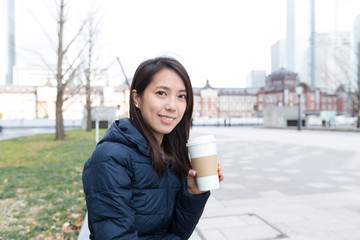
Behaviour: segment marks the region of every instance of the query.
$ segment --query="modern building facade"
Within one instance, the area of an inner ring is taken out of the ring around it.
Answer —
[[[0,53],[1,51],[0,60],[0,84],[13,84],[13,69],[16,60],[15,57],[15,0],[3,0],[0,5]]]
[[[285,68],[291,71],[299,73],[299,77],[301,78],[303,82],[308,83],[309,81],[309,65],[310,61],[309,57],[310,21],[310,1],[294,0],[287,0],[287,19],[286,42],[286,63]]]
[[[263,87],[265,86],[266,72],[265,70],[253,70],[247,74],[247,88],[258,88]]]
[[[354,40],[353,44],[354,48],[354,67],[353,67],[355,70],[353,76],[354,78],[353,83],[355,87],[355,89],[359,89],[360,87],[359,85],[360,81],[360,15],[359,15],[355,18],[354,25]]]
[[[272,45],[271,50],[271,72],[274,72],[282,68],[285,68],[286,66],[286,41],[285,39],[281,39]]]
[[[351,63],[354,59],[352,52],[356,52],[356,45],[353,40],[359,39],[359,23],[352,26],[354,14],[357,10],[349,8],[354,1],[350,0],[345,2],[340,0],[328,1],[317,1],[287,0],[287,19],[286,44],[286,52],[285,63],[282,67],[299,74],[300,80],[313,88],[328,88],[334,90],[341,84],[346,88],[354,89],[355,81],[350,78],[355,78],[354,69],[354,63]],[[283,58],[279,51],[274,51],[275,56],[271,58],[275,65]],[[274,67],[271,72],[279,70]],[[273,48],[276,49],[276,43]]]

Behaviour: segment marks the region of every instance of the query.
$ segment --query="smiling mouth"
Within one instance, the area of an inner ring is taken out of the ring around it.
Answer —
[[[159,117],[167,121],[171,121],[175,120],[175,118],[161,115],[159,115]]]

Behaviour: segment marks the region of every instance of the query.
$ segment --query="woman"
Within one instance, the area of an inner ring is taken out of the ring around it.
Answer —
[[[89,228],[91,233],[90,238],[103,240],[110,239],[189,239],[202,213],[210,192],[200,192],[195,181],[196,172],[191,167],[186,146],[186,142],[189,136],[193,105],[193,93],[189,77],[185,69],[176,59],[164,57],[144,61],[136,70],[131,87],[130,106],[130,119],[126,118],[115,121],[98,144],[90,159],[85,164],[83,175],[83,181],[88,211]],[[218,170],[220,182],[224,178],[219,164]]]

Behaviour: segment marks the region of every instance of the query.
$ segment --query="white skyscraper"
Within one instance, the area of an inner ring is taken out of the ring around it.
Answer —
[[[264,87],[265,86],[266,78],[266,71],[264,70],[254,70],[249,73],[248,72],[247,79],[247,87],[251,87],[256,88]]]
[[[15,4],[15,0],[2,0],[0,6],[0,50],[1,54],[0,55],[0,84],[13,84],[13,67],[15,64],[15,18],[14,20],[15,10],[14,8]]]
[[[360,63],[360,15],[358,15],[355,20],[354,27],[354,70],[355,68],[354,74],[354,78],[353,82],[355,90],[356,88],[357,90],[359,86],[358,84],[360,75],[360,71],[359,67]]]
[[[287,20],[286,43],[286,63],[285,68],[291,71],[298,73],[300,78],[300,81],[304,82],[309,83],[308,71],[309,63],[310,62],[308,48],[309,50],[310,28],[310,1],[296,0],[287,0]]]
[[[1,54],[0,55],[0,85],[6,84],[5,83],[6,76],[5,72],[7,59],[6,52],[6,27],[6,20],[5,11],[6,13],[5,6],[5,1],[3,0],[0,3],[0,53],[3,53]]]
[[[286,41],[285,39],[281,39],[272,45],[271,50],[271,72],[274,72],[282,68],[286,68]]]
[[[311,50],[310,46],[311,34],[311,26],[315,26],[314,57],[314,74],[314,87],[335,89],[341,84],[345,85],[346,89],[353,88],[353,79],[351,82],[348,76],[354,76],[354,65],[350,62],[353,58],[351,51],[353,43],[352,36],[350,32],[354,22],[354,16],[358,15],[360,3],[356,0],[334,0],[330,1],[326,0],[314,0],[314,24],[311,23],[311,1],[307,0],[287,0],[287,23],[286,46],[286,57],[285,68],[299,74],[299,80],[306,83],[311,86]]]

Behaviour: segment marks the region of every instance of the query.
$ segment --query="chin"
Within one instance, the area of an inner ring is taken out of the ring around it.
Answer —
[[[171,128],[163,129],[162,133],[165,134],[169,134],[173,131],[175,127]]]

